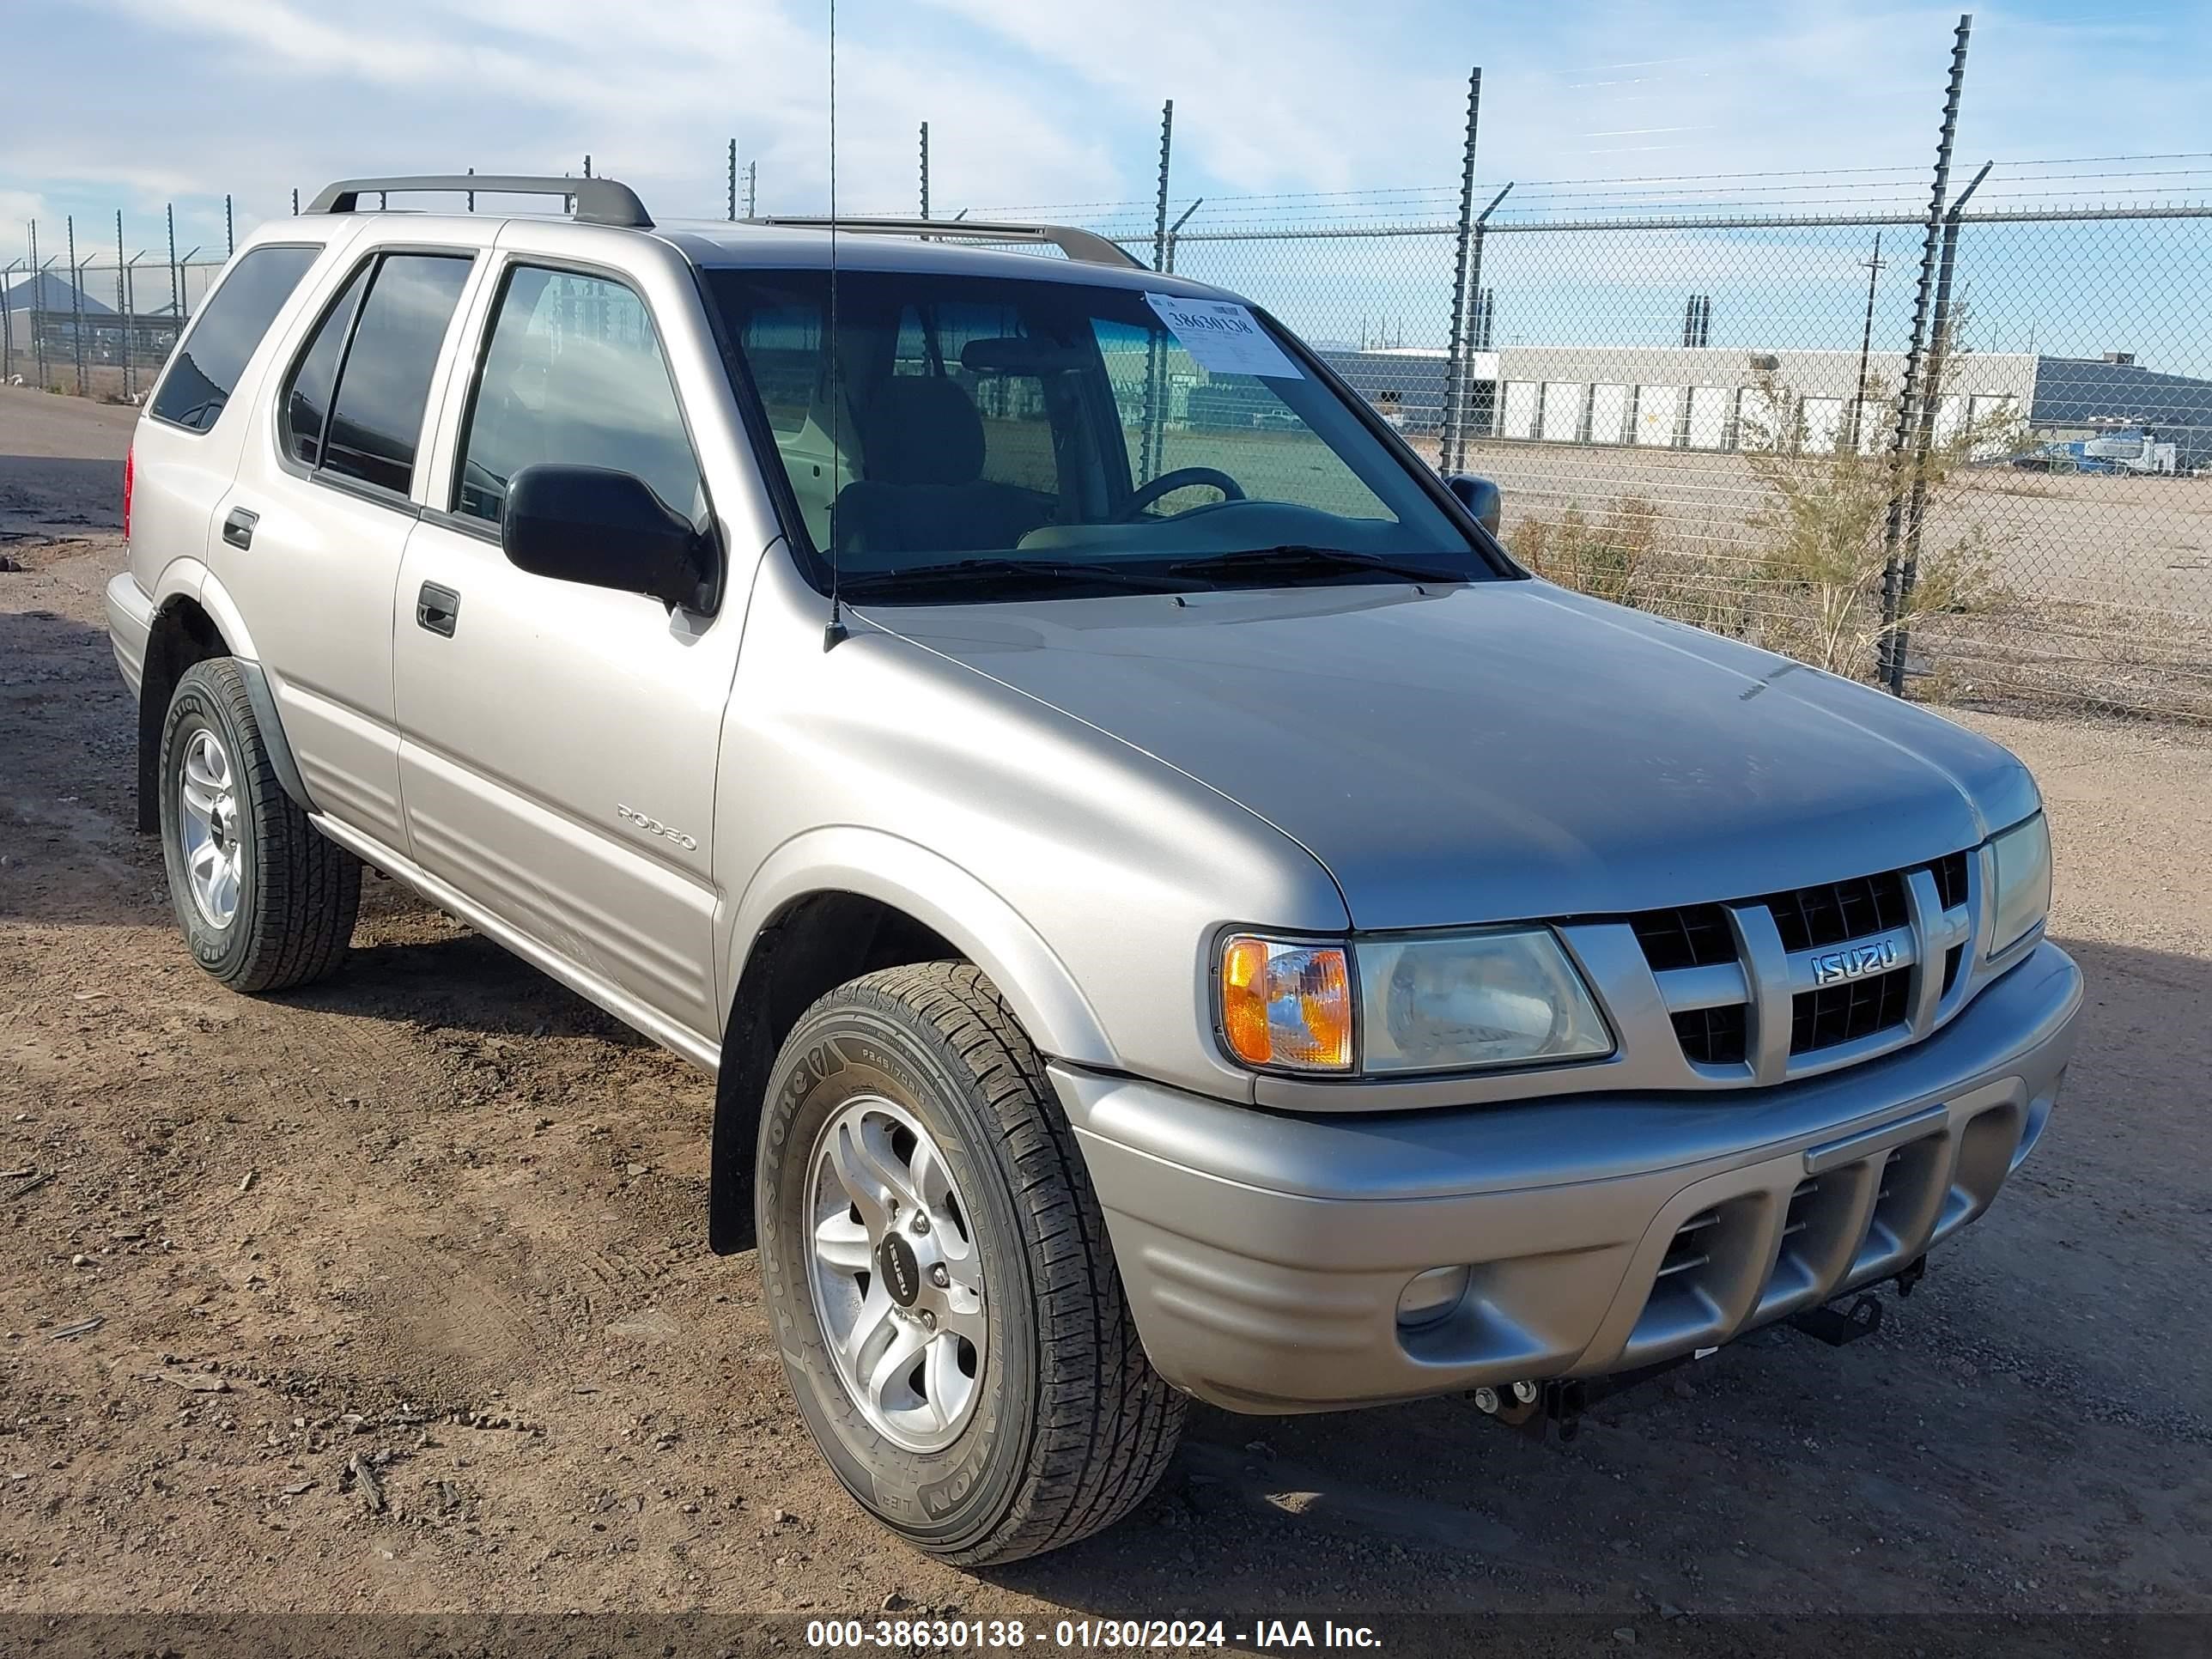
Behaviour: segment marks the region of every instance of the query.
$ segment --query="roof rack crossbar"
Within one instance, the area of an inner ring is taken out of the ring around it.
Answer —
[[[954,220],[827,217],[775,216],[754,217],[745,222],[772,227],[828,229],[833,226],[841,232],[942,237],[949,240],[1042,243],[1057,246],[1070,260],[1091,264],[1144,269],[1142,262],[1109,239],[1087,230],[1060,225]]]
[[[349,213],[356,210],[359,196],[369,191],[483,192],[558,196],[573,198],[575,222],[639,229],[651,229],[654,224],[635,192],[625,185],[610,179],[490,174],[445,174],[351,179],[334,182],[318,193],[306,210],[310,213]]]

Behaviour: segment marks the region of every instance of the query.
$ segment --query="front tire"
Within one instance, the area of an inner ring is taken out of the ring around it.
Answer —
[[[843,1485],[876,1518],[922,1550],[968,1566],[1002,1563],[1057,1548],[1109,1526],[1150,1494],[1180,1437],[1188,1402],[1153,1372],[1140,1347],[1084,1164],[1035,1053],[994,986],[972,964],[938,963],[884,969],[842,987],[814,1004],[789,1034],[769,1080],[761,1128],[756,1201],[763,1281],[794,1398],[811,1435]]]
[[[179,680],[166,717],[159,771],[161,827],[165,864],[179,927],[199,966],[231,989],[250,994],[298,987],[331,972],[347,950],[359,906],[359,860],[321,836],[280,784],[253,712],[245,676],[234,659],[225,656],[195,664]]]

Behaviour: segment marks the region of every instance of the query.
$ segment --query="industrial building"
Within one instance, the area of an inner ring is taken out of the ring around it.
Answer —
[[[1763,350],[1703,346],[1637,347],[1516,345],[1471,354],[1466,399],[1471,438],[1724,451],[1760,442],[1769,432],[1820,453],[1854,442],[1871,452],[1888,442],[1894,403],[1883,397],[1855,406],[1861,358],[1856,350]],[[2017,429],[2032,444],[2141,436],[2166,466],[2185,471],[2212,465],[2212,381],[2146,370],[2123,352],[2089,361],[2023,353],[1962,352],[1946,361],[1934,430],[1940,443],[1966,428]],[[1408,433],[1433,434],[1442,428],[1449,361],[1440,347],[1325,349],[1321,355],[1380,411]],[[1875,351],[1865,359],[1868,384],[1893,389],[1904,378],[1904,354]],[[1777,388],[1796,406],[1771,406]]]

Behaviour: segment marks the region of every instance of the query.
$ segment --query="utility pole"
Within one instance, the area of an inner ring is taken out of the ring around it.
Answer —
[[[1865,308],[1862,344],[1848,428],[1850,450],[1856,454],[1860,448],[1870,357],[1871,332],[1879,274],[1886,264],[1881,255],[1881,234],[1878,229],[1870,258],[1862,263],[1869,273]]]

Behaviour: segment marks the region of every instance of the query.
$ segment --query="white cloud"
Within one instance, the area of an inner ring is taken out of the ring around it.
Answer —
[[[1923,204],[1954,14],[1935,5],[1838,10],[1830,0],[1646,0],[1565,6],[1410,0],[1360,7],[1308,0],[841,0],[839,197],[848,210],[906,210],[915,200],[916,124],[931,122],[937,208],[1150,200],[1160,100],[1176,99],[1176,201],[1210,198],[1196,228],[1280,212],[1236,195],[1419,187],[1413,217],[1449,216],[1456,191],[1467,65],[1486,63],[1481,180],[1522,180],[1509,213],[1563,196],[1536,181],[1877,167],[1888,200]],[[720,210],[725,141],[759,164],[764,209],[818,210],[828,193],[826,7],[813,0],[384,0],[375,8],[331,8],[315,0],[85,0],[10,38],[23,55],[0,183],[46,195],[45,210],[155,212],[168,198],[235,191],[244,224],[337,175],[457,168],[559,173],[591,151],[599,169],[632,180],[662,214]],[[2182,20],[2159,13],[2060,20],[1984,10],[1978,19],[1960,157],[2212,149],[2212,120]],[[103,111],[85,119],[77,64],[112,36]],[[1865,196],[1863,178],[1842,189],[1794,184],[1796,202]],[[1725,188],[1755,202],[1769,186],[1747,179]]]

